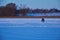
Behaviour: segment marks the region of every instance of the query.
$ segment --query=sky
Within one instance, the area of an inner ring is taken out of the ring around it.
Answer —
[[[60,9],[60,0],[0,0],[0,6],[5,5],[9,3],[15,3],[17,6],[18,7],[21,5],[19,4],[23,4],[30,8],[36,9],[34,8],[46,9],[55,8]]]

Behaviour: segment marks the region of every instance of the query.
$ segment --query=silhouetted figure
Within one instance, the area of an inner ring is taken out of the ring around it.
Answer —
[[[45,22],[44,18],[42,18],[41,22]]]

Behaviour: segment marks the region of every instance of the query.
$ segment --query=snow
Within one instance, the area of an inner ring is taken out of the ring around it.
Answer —
[[[0,18],[0,40],[60,40],[60,19],[56,18],[45,18],[45,22],[41,22],[41,18]]]

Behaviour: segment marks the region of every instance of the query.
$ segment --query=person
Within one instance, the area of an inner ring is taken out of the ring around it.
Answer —
[[[44,18],[42,18],[41,22],[45,22]]]

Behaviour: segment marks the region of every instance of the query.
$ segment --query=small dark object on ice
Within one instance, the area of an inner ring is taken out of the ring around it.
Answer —
[[[42,18],[41,22],[45,22],[44,18]]]

